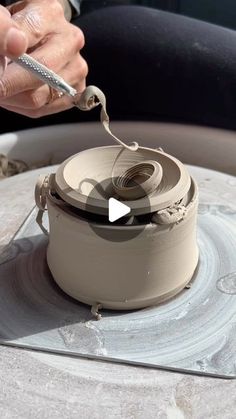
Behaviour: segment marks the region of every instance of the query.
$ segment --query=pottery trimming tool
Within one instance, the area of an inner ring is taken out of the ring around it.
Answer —
[[[72,102],[74,106],[78,107],[81,111],[88,111],[101,104],[101,120],[103,125],[105,129],[112,138],[123,147],[129,150],[136,151],[138,150],[138,144],[135,142],[133,142],[129,145],[126,144],[114,135],[111,131],[109,125],[110,120],[106,110],[106,98],[104,94],[98,87],[94,86],[87,86],[83,92],[79,92],[74,88],[67,83],[64,79],[54,72],[27,54],[24,54],[17,59],[13,60],[22,67],[33,74],[39,79],[51,87],[64,94],[72,98]]]
[[[32,73],[39,79],[53,88],[69,96],[74,98],[78,94],[77,90],[70,86],[67,82],[54,72],[46,67],[46,66],[40,63],[32,57],[27,54],[24,54],[17,59],[13,60],[22,67]]]

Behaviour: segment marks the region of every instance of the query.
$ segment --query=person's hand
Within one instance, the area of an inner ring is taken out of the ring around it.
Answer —
[[[7,62],[5,56],[13,58],[18,56],[22,54],[26,51],[27,45],[27,41],[26,37],[23,32],[17,29],[17,25],[11,18],[11,14],[7,9],[0,5],[0,77],[2,76],[6,66]]]
[[[88,70],[85,60],[81,57],[80,52],[84,45],[84,37],[81,30],[68,22],[65,18],[61,0],[23,0],[14,4],[8,8],[12,15],[12,19],[25,34],[28,45],[28,53],[37,60],[60,75],[63,78],[79,92],[82,92],[85,88],[85,81]],[[41,82],[28,72],[15,63],[10,63],[0,81],[0,106],[11,111],[30,117],[35,118],[69,109],[73,106],[71,99],[65,96],[59,98],[56,93],[52,99],[49,87]],[[7,53],[3,50],[7,56],[16,56],[18,51],[12,51],[16,54]],[[4,53],[0,48],[0,54]],[[14,44],[16,49],[17,44]]]

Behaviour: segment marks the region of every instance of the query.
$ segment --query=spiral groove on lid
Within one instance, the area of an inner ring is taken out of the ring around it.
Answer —
[[[115,179],[113,181],[113,185],[114,189],[118,196],[126,200],[138,199],[143,197],[149,195],[156,190],[162,180],[163,172],[162,166],[158,162],[154,161],[143,161],[142,163],[138,163],[132,166]]]
[[[142,147],[136,152],[131,151],[118,146],[109,146],[85,150],[67,159],[58,169],[55,176],[55,187],[56,191],[61,198],[68,203],[77,208],[97,214],[107,215],[108,211],[108,202],[109,198],[114,197],[123,201],[129,201],[129,206],[131,209],[131,215],[142,215],[157,211],[168,207],[181,200],[188,192],[190,188],[191,179],[184,165],[178,160],[162,151]],[[88,198],[89,200],[89,210],[88,207]]]

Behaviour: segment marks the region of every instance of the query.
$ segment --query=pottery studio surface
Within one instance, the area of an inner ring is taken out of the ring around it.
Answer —
[[[235,390],[235,381],[169,372],[151,368],[146,368],[95,361],[1,346],[1,356],[3,398],[0,409],[2,417],[13,417],[17,414],[21,417],[47,417],[50,412],[50,417],[78,417],[78,411],[81,417],[143,417],[143,413],[152,418],[232,418],[236,409]],[[185,163],[208,167],[208,169],[188,167],[189,172],[199,185],[201,211],[209,212],[209,203],[215,207],[225,207],[224,211],[234,215],[236,203],[235,155],[236,145],[233,133],[202,128],[178,126],[169,124],[148,124],[116,123],[115,129],[120,135],[140,138],[140,143],[151,148],[162,146],[167,153],[175,156]],[[58,127],[4,135],[1,139],[1,152],[16,158],[20,158],[33,165],[44,164],[56,164],[90,145],[96,147],[103,145],[108,146],[110,142],[98,124],[80,126]],[[1,249],[3,250],[19,229],[34,206],[33,188],[42,169],[38,169],[0,182],[2,200],[1,207]],[[204,301],[203,310],[210,305],[210,301]],[[65,336],[62,329],[62,337],[73,340],[73,336]],[[49,173],[56,171],[58,167],[48,168]],[[96,327],[98,322],[91,320],[91,327]],[[231,288],[231,301],[236,298]],[[33,141],[35,147],[28,147]],[[81,136],[78,140],[78,131]],[[218,173],[213,170],[225,172]]]

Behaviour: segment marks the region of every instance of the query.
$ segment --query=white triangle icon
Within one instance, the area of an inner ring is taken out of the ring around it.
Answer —
[[[112,222],[113,222],[121,218],[127,214],[131,212],[131,208],[126,205],[113,198],[110,198],[109,201],[109,221]]]

